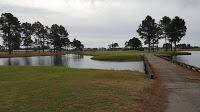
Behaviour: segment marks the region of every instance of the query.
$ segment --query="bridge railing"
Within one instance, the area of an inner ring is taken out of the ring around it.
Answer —
[[[154,74],[152,70],[151,66],[146,57],[145,55],[143,58],[145,70],[145,72],[149,77],[150,79],[154,79]]]
[[[190,69],[194,71],[200,72],[200,68],[187,64],[173,60],[166,57],[158,56],[159,57],[166,60],[178,65],[179,65],[188,69]]]

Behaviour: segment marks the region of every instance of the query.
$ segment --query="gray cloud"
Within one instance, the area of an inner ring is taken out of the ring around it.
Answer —
[[[26,13],[33,14],[43,14],[41,15],[46,14],[44,15],[55,13],[59,13],[55,11],[54,12],[52,11],[45,10],[43,9],[27,7],[26,8],[18,6],[12,5],[8,4],[10,5],[7,5],[3,4],[5,5],[0,4],[1,9],[0,10],[2,12],[6,12],[4,11],[9,12],[13,12],[14,11],[19,13],[23,13],[28,14]]]
[[[50,0],[33,0],[29,1],[25,0],[2,0],[0,3],[0,13],[7,12],[11,12],[19,18],[21,22],[26,22],[24,21],[33,22],[38,20],[46,25],[50,25],[55,23],[64,25],[70,33],[70,38],[78,38],[86,44],[86,47],[97,47],[106,46],[111,42],[119,42],[122,46],[125,41],[134,36],[138,36],[136,30],[138,26],[145,17],[146,15],[150,15],[158,21],[165,15],[170,17],[179,16],[185,19],[187,23],[188,31],[182,42],[188,42],[194,45],[199,45],[200,40],[198,37],[200,34],[199,28],[200,24],[199,22],[200,18],[199,16],[200,4],[200,0],[135,0]]]

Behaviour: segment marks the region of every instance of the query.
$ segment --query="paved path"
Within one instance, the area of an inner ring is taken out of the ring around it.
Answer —
[[[168,101],[168,106],[166,112],[200,112],[200,81],[200,74],[192,71],[188,71],[188,70],[177,65],[171,63],[165,60],[155,56],[151,55],[146,55],[147,59],[152,67],[154,72],[161,76],[161,80],[162,79],[167,91]]]

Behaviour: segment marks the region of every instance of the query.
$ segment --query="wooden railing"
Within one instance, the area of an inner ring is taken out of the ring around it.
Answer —
[[[159,57],[166,60],[178,65],[179,65],[185,68],[190,69],[194,71],[200,72],[200,68],[187,64],[180,62],[176,61],[166,57],[158,56]]]
[[[154,76],[150,63],[149,63],[147,58],[146,57],[145,55],[143,58],[145,70],[145,72],[149,77],[150,79],[154,79]]]

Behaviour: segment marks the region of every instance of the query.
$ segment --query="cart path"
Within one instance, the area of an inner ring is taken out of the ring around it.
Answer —
[[[200,112],[200,74],[196,72],[191,71],[174,64],[158,57],[151,55],[146,55],[146,57],[151,66],[154,73],[160,76],[162,81],[165,86],[167,95],[168,105],[166,111],[167,112]]]

